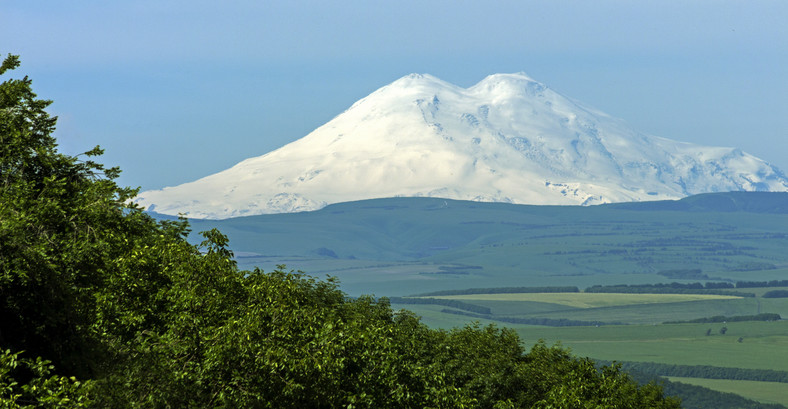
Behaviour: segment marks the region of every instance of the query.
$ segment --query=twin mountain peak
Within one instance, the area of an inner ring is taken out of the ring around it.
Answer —
[[[524,74],[495,74],[466,89],[427,75],[411,74],[383,87],[353,104],[349,109],[302,138],[266,154],[245,160],[226,170],[180,186],[142,192],[135,201],[154,212],[171,215],[186,213],[188,217],[218,219],[263,214],[313,211],[333,203],[388,197],[428,197],[523,204],[584,205],[618,202],[676,199],[692,194],[728,191],[788,191],[788,179],[780,170],[762,160],[734,148],[702,146],[641,134],[622,121],[561,95]]]

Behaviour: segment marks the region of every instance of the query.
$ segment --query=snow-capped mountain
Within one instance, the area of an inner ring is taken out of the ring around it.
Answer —
[[[186,184],[141,193],[135,201],[152,211],[164,214],[184,213],[193,218],[225,218],[250,215],[315,210],[332,203],[396,196],[424,196],[468,200],[536,204],[586,205],[613,202],[674,199],[697,193],[727,191],[788,191],[788,180],[781,171],[762,160],[734,148],[700,146],[637,133],[624,122],[563,96],[521,73],[491,75],[472,87],[462,88],[428,75],[411,74],[383,87],[352,105],[349,109],[301,139],[269,153],[242,161],[229,169]]]

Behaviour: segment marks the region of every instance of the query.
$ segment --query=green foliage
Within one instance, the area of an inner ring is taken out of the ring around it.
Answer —
[[[767,298],[787,298],[788,296],[788,290],[772,290],[763,294],[762,297]]]
[[[666,394],[682,397],[681,407],[685,409],[706,409],[710,408],[719,409],[784,409],[784,405],[763,403],[744,398],[736,394],[721,392],[704,387],[679,382],[675,382],[655,376],[638,372],[635,370],[630,369],[632,377],[641,383],[656,382],[662,385]]]
[[[771,313],[759,313],[761,314],[751,315],[727,316],[720,315],[681,321],[667,321],[663,324],[693,323],[717,323],[730,322],[753,321],[777,321],[782,319],[781,314]]]
[[[424,304],[441,305],[446,306],[479,314],[491,314],[490,308],[476,305],[457,300],[446,299],[428,298],[400,297],[390,297],[390,302],[396,304],[409,304],[413,305],[418,304]]]
[[[707,275],[702,273],[702,270],[698,269],[671,269],[667,270],[663,270],[656,273],[670,279],[698,280],[700,279],[705,280],[710,278]],[[730,287],[734,287],[731,284]]]
[[[751,293],[733,291],[729,291],[724,289],[719,289],[714,285],[704,287],[702,283],[692,283],[686,284],[673,282],[671,283],[629,285],[625,284],[617,285],[596,285],[586,288],[583,292],[594,293],[625,293],[648,294],[701,294],[724,295],[743,297],[754,297],[755,295]]]
[[[768,270],[777,269],[777,266],[769,262],[751,261],[736,264],[736,265],[731,268],[732,271],[749,271]]]
[[[575,292],[580,292],[577,286],[551,286],[549,287],[510,287],[488,288],[475,288],[456,290],[444,290],[414,295],[414,297],[437,296],[466,295],[473,294],[497,294],[520,293],[552,293]]]
[[[593,361],[586,359],[572,359],[566,351],[555,347],[549,348],[542,344],[537,344],[529,354],[529,368],[531,372],[527,377],[537,380],[529,392],[538,396],[533,407],[542,408],[678,408],[679,404],[676,400],[663,398],[661,387],[651,382],[641,387],[617,366],[609,366],[597,369]]]
[[[697,378],[738,380],[744,380],[788,383],[788,371],[782,371],[759,369],[739,368],[723,367],[704,365],[685,365],[669,364],[650,362],[620,362],[624,370],[651,375],[680,377]],[[614,362],[606,361],[598,361],[599,364],[612,365]]]
[[[488,314],[484,314],[468,313],[460,311],[448,309],[444,309],[440,311],[449,314],[469,316],[475,318],[481,318],[501,322],[513,324],[534,325],[557,327],[580,326],[622,325],[626,323],[618,322],[588,321],[573,320],[562,318],[556,319],[532,317],[514,317],[500,316]]]
[[[664,398],[656,386],[640,387],[615,367],[597,370],[590,361],[576,359],[560,348],[538,345],[526,354],[513,330],[474,326],[447,331],[429,329],[410,312],[393,313],[387,299],[349,298],[339,290],[334,279],[322,281],[280,267],[269,273],[239,270],[228,247],[228,238],[216,230],[205,231],[199,246],[188,243],[189,225],[185,220],[157,222],[128,201],[137,193],[114,183],[120,171],[89,160],[102,152],[97,148],[85,154],[83,159],[58,153],[52,135],[56,121],[43,110],[50,102],[37,99],[27,78],[0,83],[0,292],[0,395],[3,407],[102,407],[125,408],[233,407],[254,408],[423,408],[618,407],[675,408],[678,402]],[[0,68],[0,74],[19,65],[17,57],[8,56]]]
[[[76,372],[78,366],[90,373],[94,368],[77,362],[97,353],[97,342],[90,329],[95,311],[93,290],[101,285],[110,260],[124,250],[118,241],[124,236],[138,235],[125,223],[135,218],[128,215],[124,203],[135,194],[133,190],[119,187],[112,181],[120,174],[117,168],[106,168],[90,160],[83,160],[58,153],[52,133],[56,120],[43,111],[51,101],[37,100],[28,78],[20,80],[6,80],[0,87],[0,255],[0,342],[16,350],[24,349],[34,356],[44,356],[56,363],[58,367]],[[17,57],[9,56],[2,65],[2,73],[19,65]],[[88,158],[101,154],[101,149],[96,148],[83,155]],[[155,225],[154,221],[147,217],[147,224]]]
[[[9,350],[0,351],[0,408],[5,409],[40,408],[83,408],[90,407],[91,403],[89,391],[90,382],[84,383],[78,381],[73,377],[63,377],[52,373],[53,367],[51,363],[39,357],[33,360],[20,358],[20,353],[13,353]],[[20,378],[26,379],[20,384]]]
[[[736,281],[736,288],[746,288],[769,287],[784,287],[788,286],[788,280],[772,280],[768,281]]]
[[[609,326],[597,328],[569,327],[560,328],[544,327],[528,327],[516,328],[524,339],[544,339],[550,343],[559,342],[570,347],[578,356],[587,356],[596,359],[631,361],[651,361],[668,364],[697,365],[710,365],[725,367],[782,370],[788,367],[788,356],[783,353],[787,340],[788,321],[775,322],[745,322],[730,324],[728,333],[724,336],[716,335],[720,326],[706,324],[648,325]],[[740,344],[735,341],[740,336],[744,336],[745,342]],[[713,331],[711,336],[704,335],[709,327]]]
[[[395,319],[387,303],[365,298],[350,301],[331,281],[317,281],[302,274],[278,270],[267,274],[257,271],[246,274],[211,274],[209,269],[193,275],[174,292],[176,300],[167,318],[168,325],[160,332],[144,334],[129,344],[129,357],[116,374],[105,382],[112,395],[103,397],[108,405],[120,407],[141,395],[146,399],[136,405],[156,407],[211,406],[236,407],[362,407],[451,407],[469,400],[456,390],[446,386],[441,375],[420,362],[419,349],[407,348],[399,343],[401,325],[414,326],[405,319]]]

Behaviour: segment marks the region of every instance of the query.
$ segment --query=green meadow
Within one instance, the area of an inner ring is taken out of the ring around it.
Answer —
[[[435,304],[392,304],[416,312],[428,326],[440,328],[460,327],[475,321],[514,328],[528,345],[540,341],[563,344],[580,356],[607,360],[788,371],[788,323],[756,321],[664,324],[669,321],[684,321],[717,316],[731,317],[775,313],[788,318],[788,298],[764,298],[763,294],[780,288],[774,287],[720,289],[720,294],[660,294],[584,293],[584,289],[597,285],[635,285],[669,283],[733,286],[738,282],[788,280],[788,194],[735,192],[692,196],[678,201],[627,203],[586,207],[568,206],[530,206],[423,198],[378,199],[332,205],[315,212],[256,216],[222,220],[191,220],[194,232],[217,228],[228,236],[240,268],[271,270],[279,264],[319,277],[336,276],[346,294],[404,297],[444,290],[519,287],[577,286],[579,293],[472,294],[434,297],[443,302],[454,301],[470,304],[476,312]],[[735,380],[725,380],[712,388],[732,392],[751,391],[747,396],[763,402],[776,402],[769,386],[749,387]],[[741,297],[742,291],[753,296]]]
[[[788,393],[786,393],[786,384],[775,382],[739,381],[731,380],[711,379],[676,377],[668,377],[671,381],[700,386],[719,391],[732,393],[764,403],[774,403],[784,405],[788,405]]]
[[[788,276],[788,193],[735,192],[692,196],[679,201],[629,203],[594,206],[536,206],[473,202],[426,198],[388,198],[336,204],[314,212],[254,216],[220,220],[191,220],[193,232],[217,228],[227,235],[241,268],[260,267],[267,272],[282,264],[320,277],[331,275],[339,278],[348,295],[403,296],[422,292],[480,287],[572,285],[584,288],[592,285],[706,281],[779,280]],[[666,273],[675,270],[700,271],[695,275],[673,275]],[[192,234],[195,243],[202,238]]]
[[[524,339],[531,342],[542,339],[549,343],[559,342],[571,348],[575,354],[605,360],[654,362],[687,365],[705,365],[742,368],[784,370],[788,369],[788,322],[740,322],[721,324],[695,324],[612,326],[603,327],[545,328],[516,328]],[[718,332],[723,326],[729,328],[724,336]],[[710,336],[704,335],[709,328],[713,330]]]
[[[760,297],[768,288],[738,289],[752,294],[756,297],[745,297],[705,294],[628,294],[606,293],[526,293],[472,294],[431,297],[442,300],[457,300],[489,308],[491,313],[482,318],[451,313],[449,308],[438,305],[393,304],[395,308],[405,308],[416,312],[431,326],[446,328],[466,325],[477,320],[483,324],[492,324],[514,328],[528,346],[540,341],[566,346],[576,355],[600,360],[626,362],[653,362],[665,364],[786,371],[788,364],[788,321],[745,321],[668,324],[664,321],[688,320],[719,315],[730,317],[771,311],[788,317],[788,299],[769,299]],[[675,381],[702,386],[718,391],[734,393],[760,402],[788,404],[778,391],[788,389],[788,384],[782,383],[724,379],[682,378]],[[512,324],[511,319],[535,317],[599,321],[618,321],[620,325],[558,326]]]

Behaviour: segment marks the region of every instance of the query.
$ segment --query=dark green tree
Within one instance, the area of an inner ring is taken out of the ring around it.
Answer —
[[[0,348],[0,400],[5,407],[80,407],[153,408],[205,407],[318,408],[524,408],[528,407],[675,408],[679,403],[663,397],[658,386],[639,386],[617,367],[596,368],[592,361],[574,358],[563,349],[539,344],[526,354],[513,330],[474,326],[447,331],[429,329],[410,312],[393,313],[387,299],[348,298],[331,279],[322,281],[281,268],[269,273],[238,270],[225,236],[214,230],[202,233],[204,240],[199,246],[188,243],[189,228],[186,220],[157,222],[129,201],[137,192],[114,183],[120,171],[90,160],[102,152],[98,148],[78,157],[60,154],[52,134],[56,121],[44,111],[50,101],[39,100],[31,89],[31,81],[9,79],[0,84]],[[20,65],[17,57],[7,56],[0,69],[0,75]]]
[[[53,367],[50,362],[39,358],[32,360],[19,357],[20,353],[12,353],[8,350],[0,351],[0,407],[6,409],[39,408],[43,407],[63,409],[91,407],[92,403],[87,392],[89,385],[78,381],[73,377],[64,377],[52,373]],[[20,384],[14,375],[20,373],[25,373],[26,382]]]
[[[102,267],[91,250],[101,229],[99,221],[108,216],[107,211],[120,212],[118,206],[101,206],[106,202],[127,200],[131,192],[119,189],[109,180],[117,175],[117,169],[105,169],[100,165],[57,153],[55,139],[51,136],[56,120],[44,111],[51,101],[37,99],[31,88],[31,81],[26,77],[20,80],[6,80],[0,87],[0,252],[0,332],[0,343],[14,350],[26,349],[32,356],[42,356],[55,362],[59,367],[78,372],[77,365],[95,346],[90,334],[92,292],[83,290],[94,286]],[[9,55],[3,62],[0,75],[20,65],[17,57]],[[85,156],[89,157],[101,153],[96,148]]]
[[[107,168],[91,159],[103,152],[97,147],[77,158],[59,153],[53,135],[56,119],[44,111],[51,101],[38,99],[31,87],[31,81],[26,77],[22,79],[9,79],[0,84],[0,255],[0,345],[15,351],[25,350],[28,357],[41,357],[51,361],[60,373],[88,377],[98,374],[113,342],[134,337],[140,330],[152,328],[161,323],[166,305],[160,296],[171,280],[166,273],[170,260],[196,251],[183,240],[187,231],[185,222],[157,222],[129,202],[137,190],[118,186],[115,181],[120,172],[118,168]],[[0,75],[20,65],[17,57],[9,55],[0,67]]]

